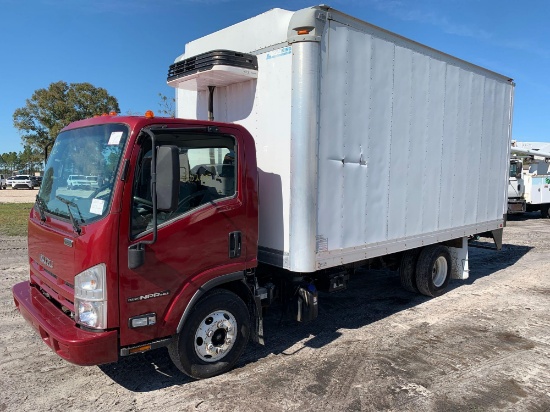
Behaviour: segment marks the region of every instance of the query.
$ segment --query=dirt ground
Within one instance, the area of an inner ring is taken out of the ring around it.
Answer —
[[[509,221],[505,230],[503,251],[470,248],[470,278],[466,281],[453,280],[448,293],[434,300],[401,290],[397,273],[385,271],[364,271],[351,279],[348,291],[320,296],[320,313],[317,321],[304,325],[281,321],[277,311],[268,315],[266,327],[267,343],[265,347],[251,344],[235,369],[225,375],[202,381],[193,381],[181,374],[172,364],[165,349],[125,358],[117,363],[98,367],[77,367],[57,357],[15,310],[10,290],[13,284],[27,279],[26,239],[22,238],[0,238],[0,371],[0,411],[84,410],[109,411],[200,411],[213,410],[236,411],[328,410],[339,411],[550,411],[550,220],[542,220],[536,213]]]
[[[36,196],[38,192],[38,188],[32,189],[12,189],[11,187],[7,187],[9,188],[0,190],[0,203],[34,203]]]

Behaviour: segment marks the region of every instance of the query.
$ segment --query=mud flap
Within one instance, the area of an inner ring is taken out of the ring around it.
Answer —
[[[258,344],[265,345],[264,337],[263,322],[262,306],[261,302],[261,298],[255,290],[254,297],[254,310],[255,314],[254,318],[255,322],[254,327],[251,332],[251,339]]]
[[[448,247],[451,257],[452,262],[451,279],[468,279],[469,275],[468,252],[468,238],[463,236],[462,241],[462,247]]]
[[[502,248],[503,228],[498,228],[500,229],[492,230],[491,233],[491,237],[493,238],[497,250],[501,250]]]

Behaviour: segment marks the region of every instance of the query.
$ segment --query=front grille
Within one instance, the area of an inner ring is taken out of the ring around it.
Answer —
[[[75,315],[74,311],[67,307],[63,305],[58,301],[51,296],[47,291],[42,288],[38,287],[38,289],[45,298],[49,300],[52,304],[62,311],[63,313],[69,317],[74,320],[75,316]]]
[[[31,258],[30,261],[30,279],[32,284],[36,285],[39,289],[49,300],[53,302],[66,313],[69,312],[74,312],[74,285],[62,279],[58,276],[45,268],[38,262]]]
[[[196,73],[202,71],[208,70],[217,65],[222,65],[257,70],[258,68],[257,57],[254,55],[225,50],[215,50],[195,56],[170,65],[167,80],[169,81]]]
[[[56,279],[57,282],[61,281],[64,284],[74,290],[74,285],[66,281],[60,280],[59,280],[58,276],[48,270],[44,268],[44,272],[45,272],[51,276],[52,278]]]

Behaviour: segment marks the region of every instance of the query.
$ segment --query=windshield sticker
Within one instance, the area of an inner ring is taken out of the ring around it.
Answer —
[[[105,202],[104,200],[95,198],[92,201],[90,208],[90,213],[96,214],[97,215],[102,215]]]
[[[108,145],[118,145],[120,142],[123,132],[121,131],[117,131],[111,133],[108,143]]]

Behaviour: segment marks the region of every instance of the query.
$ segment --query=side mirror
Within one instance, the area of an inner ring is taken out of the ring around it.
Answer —
[[[156,163],[156,184],[157,210],[166,212],[170,212],[176,210],[178,205],[180,164],[179,163],[179,152],[177,146],[160,146],[158,149]]]

